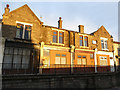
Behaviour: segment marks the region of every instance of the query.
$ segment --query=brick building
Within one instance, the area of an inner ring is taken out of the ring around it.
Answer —
[[[29,5],[25,5],[14,10],[10,12],[9,5],[7,5],[5,9],[5,13],[3,14],[2,23],[2,34],[4,47],[3,64],[3,73],[14,73],[18,70],[21,72],[25,71],[25,72],[29,73],[33,72],[42,73],[61,72],[68,73],[70,70],[70,73],[75,73],[82,72],[83,68],[85,72],[102,72],[107,71],[114,72],[114,59],[113,38],[108,32],[105,28],[106,27],[102,26],[96,31],[90,34],[86,34],[84,31],[84,27],[83,25],[79,25],[79,32],[65,29],[62,28],[62,18],[60,17],[58,21],[58,27],[48,26],[43,24],[34,13],[28,6]]]

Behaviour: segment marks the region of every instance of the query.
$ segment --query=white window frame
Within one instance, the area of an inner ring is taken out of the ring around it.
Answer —
[[[16,20],[16,24],[22,24],[23,26],[23,30],[22,39],[24,39],[25,31],[25,27],[26,25],[33,26],[33,24],[23,22],[17,21]]]
[[[99,57],[100,61],[103,60],[106,60],[106,65],[101,65],[100,63],[100,66],[107,66],[108,61],[107,63],[107,56],[101,56]],[[102,58],[104,59],[101,59]],[[105,59],[105,58],[106,58],[106,59]]]
[[[104,41],[103,42],[104,48],[102,48],[102,43],[101,41],[101,46],[102,50],[108,50],[108,44],[107,42],[107,47],[106,49],[106,45],[105,41],[108,41],[108,38],[99,37],[101,38],[99,39]]]

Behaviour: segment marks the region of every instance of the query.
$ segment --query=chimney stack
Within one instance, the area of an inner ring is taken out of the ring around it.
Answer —
[[[9,4],[7,4],[5,10],[5,14],[8,14],[10,10],[9,8]]]
[[[84,25],[80,25],[78,26],[79,28],[79,33],[84,33]]]
[[[62,28],[62,20],[61,19],[63,18],[59,17],[58,26],[58,28]]]

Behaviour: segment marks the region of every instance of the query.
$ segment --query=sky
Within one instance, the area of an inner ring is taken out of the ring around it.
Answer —
[[[2,14],[4,13],[4,9],[7,3],[10,7],[10,11],[11,11],[22,6],[22,5],[27,4],[38,17],[44,24],[45,25],[53,26],[58,27],[58,21],[59,17],[62,17],[63,23],[63,28],[66,29],[74,31],[78,31],[78,25],[84,25],[84,32],[88,34],[89,34],[97,30],[103,25],[107,30],[110,34],[111,35],[113,36],[114,40],[114,41],[118,41],[118,2],[35,2],[31,1],[33,2],[2,2],[2,9],[1,13],[0,18],[2,18]],[[43,18],[40,18],[41,17]]]

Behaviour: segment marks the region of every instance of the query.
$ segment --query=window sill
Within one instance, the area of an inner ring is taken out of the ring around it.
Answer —
[[[90,47],[82,46],[78,46],[81,48],[88,48]]]
[[[59,45],[64,46],[64,44],[58,43],[52,43],[52,45]]]
[[[16,40],[20,40],[27,41],[31,41],[31,39],[27,39],[17,38],[13,38]]]
[[[107,49],[103,49],[101,50],[110,51]]]

